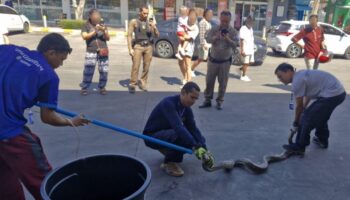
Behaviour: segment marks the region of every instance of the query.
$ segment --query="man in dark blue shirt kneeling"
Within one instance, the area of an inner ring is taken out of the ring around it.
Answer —
[[[196,125],[191,107],[199,97],[200,89],[196,83],[192,82],[188,82],[183,87],[180,95],[177,95],[164,98],[153,110],[148,120],[144,129],[143,134],[168,142],[187,148],[193,148],[198,159],[203,159],[204,154],[207,153],[205,139]],[[178,164],[178,163],[182,162],[184,153],[179,151],[170,149],[147,141],[145,141],[146,146],[160,151],[165,156],[164,163],[162,163],[161,168],[169,175],[178,177],[184,175],[184,172]]]

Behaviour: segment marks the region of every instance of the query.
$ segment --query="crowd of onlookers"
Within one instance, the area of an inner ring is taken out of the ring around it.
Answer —
[[[252,26],[253,24],[253,18],[247,17],[245,25],[241,28],[239,36],[236,30],[232,28],[230,24],[232,14],[228,11],[223,11],[224,15],[219,15],[227,17],[225,26],[221,21],[218,26],[219,33],[213,34],[208,38],[209,33],[212,29],[212,23],[213,11],[210,9],[203,9],[202,16],[198,16],[198,10],[182,6],[179,11],[180,15],[178,21],[176,33],[179,43],[176,54],[182,78],[182,85],[190,81],[196,76],[194,72],[196,67],[204,61],[215,63],[219,63],[223,61],[227,63],[231,60],[232,54],[231,50],[240,47],[240,51],[242,56],[243,65],[238,72],[242,81],[251,81],[247,74],[247,69],[250,63],[254,63],[254,39]],[[130,20],[128,27],[127,39],[129,52],[132,62],[130,81],[128,88],[130,93],[135,93],[137,87],[144,91],[148,90],[147,86],[149,70],[152,58],[154,38],[160,36],[153,16],[149,15],[149,9],[146,7],[140,7],[138,18]],[[103,23],[103,18],[97,9],[90,10],[86,24],[82,29],[82,36],[86,43],[86,49],[85,64],[82,83],[81,84],[81,95],[86,95],[97,63],[100,75],[99,88],[101,94],[107,94],[106,85],[108,77],[108,49],[107,42],[109,39],[108,29]],[[230,48],[223,51],[230,52],[229,55],[223,54],[217,56],[212,46],[217,44],[221,40],[225,42],[230,35],[233,43],[228,46],[224,43],[217,49]],[[194,48],[198,48],[198,59],[193,62],[193,54],[197,49]],[[141,76],[139,79],[139,69],[143,62],[143,67]],[[199,37],[199,46],[194,42]],[[222,61],[221,55],[225,55]],[[198,24],[199,17],[201,19]],[[232,33],[228,32],[232,29]],[[236,40],[240,37],[240,41]],[[218,38],[213,40],[216,36]]]

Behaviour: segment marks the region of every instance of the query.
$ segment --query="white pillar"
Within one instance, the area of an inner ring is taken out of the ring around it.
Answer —
[[[124,23],[128,20],[128,14],[129,10],[128,5],[128,0],[121,0],[120,3],[120,7],[121,21],[122,25],[126,26],[128,25]]]

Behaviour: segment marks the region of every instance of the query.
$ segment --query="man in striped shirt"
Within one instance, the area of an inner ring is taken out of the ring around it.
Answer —
[[[204,10],[203,17],[199,24],[199,32],[200,44],[199,49],[198,58],[194,63],[193,61],[192,70],[192,77],[195,77],[194,69],[203,61],[206,61],[208,57],[209,48],[211,47],[211,44],[210,44],[206,41],[205,36],[206,32],[210,30],[212,27],[210,22],[213,16],[213,12],[212,10],[207,8],[207,9]]]

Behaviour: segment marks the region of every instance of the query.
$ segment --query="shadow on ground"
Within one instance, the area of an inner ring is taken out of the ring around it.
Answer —
[[[123,79],[125,80],[120,80],[119,83],[122,87],[127,88],[128,88],[129,82],[130,84],[130,79]]]
[[[160,79],[164,81],[169,85],[180,85],[178,86],[182,85],[182,82],[179,78],[175,77],[169,77],[161,76]]]
[[[277,84],[263,84],[263,86],[274,88],[276,88],[287,91],[291,91],[292,87],[291,85]]]

